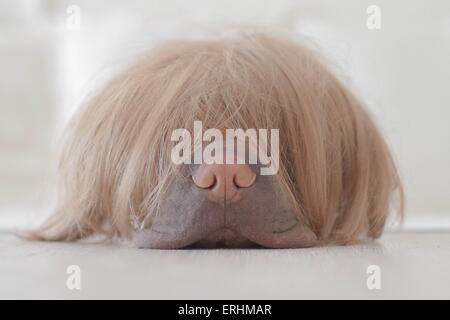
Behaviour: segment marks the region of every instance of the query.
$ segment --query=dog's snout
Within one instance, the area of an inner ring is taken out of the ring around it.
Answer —
[[[239,198],[238,190],[241,188],[247,188],[252,186],[256,179],[256,175],[247,164],[202,164],[192,176],[192,178],[196,186],[203,189],[209,189],[208,196],[209,200],[216,202],[233,201],[237,201]]]

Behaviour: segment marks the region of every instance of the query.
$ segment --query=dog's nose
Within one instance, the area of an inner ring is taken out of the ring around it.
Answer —
[[[240,199],[240,195],[237,191],[241,188],[247,188],[253,185],[256,179],[256,175],[247,164],[202,164],[192,176],[192,178],[196,186],[203,189],[209,189],[208,196],[209,200],[220,203],[229,202],[235,202]]]

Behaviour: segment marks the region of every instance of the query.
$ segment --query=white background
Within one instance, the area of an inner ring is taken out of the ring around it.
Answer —
[[[336,68],[346,75],[349,83],[368,104],[392,148],[404,182],[407,200],[407,228],[425,228],[442,229],[450,225],[450,2],[445,0],[345,1],[232,0],[148,1],[97,1],[2,0],[0,7],[0,226],[10,228],[33,220],[48,213],[54,202],[55,183],[53,154],[62,128],[73,110],[88,93],[106,80],[136,54],[164,39],[176,36],[187,37],[200,37],[217,34],[229,28],[260,27],[269,30],[285,30],[295,35],[308,37],[321,48],[327,57],[336,63]],[[367,15],[366,10],[369,5],[378,5],[381,10],[381,30],[369,30],[366,26]],[[77,5],[81,10],[81,28],[73,30],[67,27],[66,23],[71,14],[66,11],[70,5]]]

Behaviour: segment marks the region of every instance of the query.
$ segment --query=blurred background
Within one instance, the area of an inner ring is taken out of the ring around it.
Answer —
[[[1,0],[0,8],[0,230],[33,224],[48,214],[55,202],[56,184],[54,155],[61,132],[73,111],[91,91],[101,85],[137,54],[165,39],[176,37],[203,37],[221,33],[225,30],[254,27],[270,30],[286,31],[297,37],[306,38],[319,47],[344,75],[346,80],[367,103],[384,133],[399,165],[405,188],[407,203],[404,230],[450,230],[450,2],[446,0],[427,1],[423,0],[368,1],[362,0],[329,1],[281,0],[192,0],[188,1],[164,0],[157,1],[127,0],[66,1],[62,0]]]

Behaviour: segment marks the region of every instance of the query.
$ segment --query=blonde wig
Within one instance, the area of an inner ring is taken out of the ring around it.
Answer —
[[[320,57],[315,51],[287,38],[258,33],[252,33],[225,38],[202,40],[179,40],[166,43],[146,53],[113,80],[77,112],[68,128],[59,166],[62,182],[59,203],[56,211],[42,227],[26,234],[27,238],[46,240],[72,240],[99,233],[109,238],[116,236],[130,238],[136,229],[151,226],[154,217],[160,213],[161,201],[180,171],[170,160],[170,135],[175,128],[192,128],[193,122],[200,119],[207,128],[280,128],[280,166],[277,178],[283,191],[297,209],[296,213],[317,236],[321,244],[349,244],[366,236],[375,238],[381,236],[395,193],[402,213],[403,194],[398,175],[386,143],[364,106],[322,62]]]

